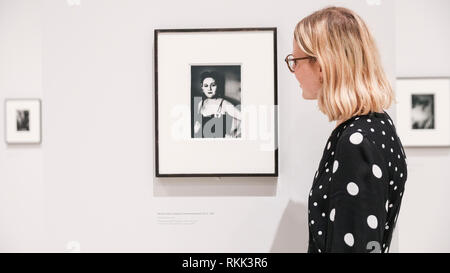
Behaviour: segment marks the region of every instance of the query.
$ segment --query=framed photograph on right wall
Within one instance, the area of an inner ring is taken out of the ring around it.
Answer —
[[[450,78],[397,78],[396,84],[397,112],[397,134],[401,137],[403,146],[408,147],[450,147]]]

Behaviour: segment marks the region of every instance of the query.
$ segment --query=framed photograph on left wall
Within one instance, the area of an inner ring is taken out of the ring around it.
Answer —
[[[156,177],[215,176],[278,176],[277,117],[277,49],[276,28],[215,28],[213,29],[155,29],[154,35],[155,63],[155,165]]]
[[[41,143],[41,99],[5,99],[5,140],[7,144],[37,144]]]

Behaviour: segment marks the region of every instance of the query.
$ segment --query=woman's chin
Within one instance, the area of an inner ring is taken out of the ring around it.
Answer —
[[[317,98],[317,97],[308,92],[307,92],[302,89],[302,97],[306,100],[316,100]]]
[[[303,91],[302,94],[303,99],[307,100],[311,100],[312,99],[309,95],[309,94]]]

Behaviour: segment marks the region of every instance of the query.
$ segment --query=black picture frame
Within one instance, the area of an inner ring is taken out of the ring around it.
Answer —
[[[277,88],[278,83],[277,74],[277,27],[262,27],[260,28],[208,28],[186,29],[154,29],[154,105],[155,139],[154,143],[155,155],[155,176],[158,177],[278,177],[279,173],[278,158],[278,115],[276,110],[274,115],[275,123],[274,134],[275,143],[273,159],[274,165],[274,171],[266,173],[186,173],[161,173],[160,170],[159,159],[160,155],[159,142],[159,128],[158,103],[159,93],[158,78],[159,74],[158,67],[158,50],[158,35],[166,33],[191,33],[214,32],[251,32],[270,31],[273,35],[273,69],[274,73],[273,77],[274,84],[273,88],[274,92],[273,96],[274,106],[278,107]]]

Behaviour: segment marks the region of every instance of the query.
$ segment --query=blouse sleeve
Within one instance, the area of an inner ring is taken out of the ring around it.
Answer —
[[[388,193],[388,174],[384,162],[375,145],[361,133],[357,132],[350,135],[342,135],[337,144],[331,177],[329,197],[329,214],[326,247],[327,252],[381,252],[381,246],[387,214],[385,206]]]

